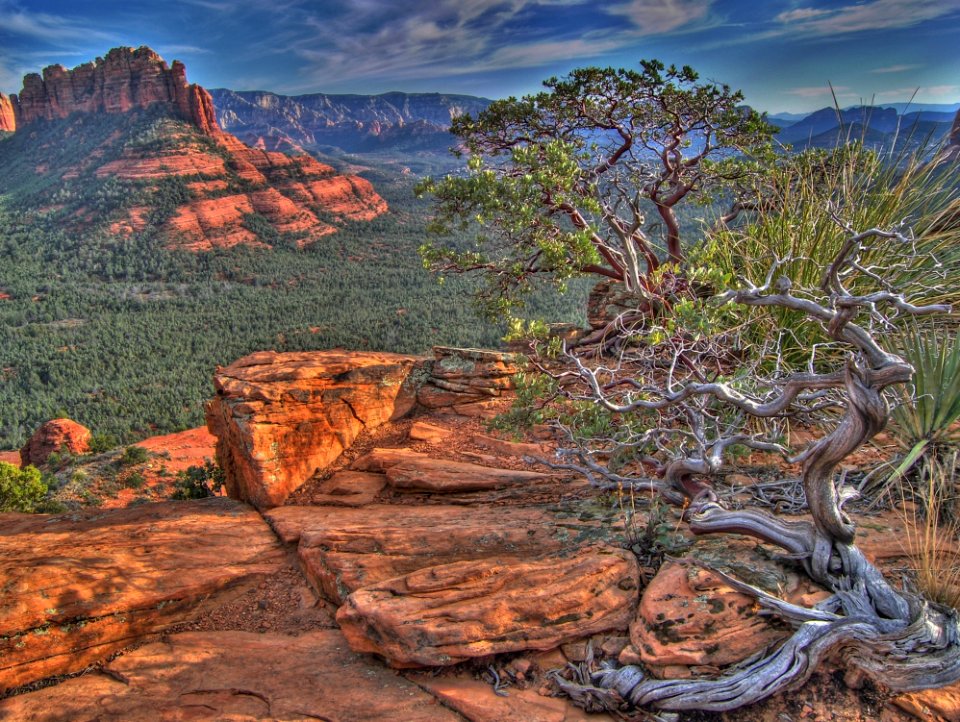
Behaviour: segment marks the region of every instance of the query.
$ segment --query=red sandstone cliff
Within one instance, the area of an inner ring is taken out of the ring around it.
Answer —
[[[13,132],[16,128],[16,123],[13,106],[11,98],[0,92],[0,132]]]
[[[42,75],[34,73],[25,76],[21,93],[10,97],[17,124],[24,125],[43,119],[64,118],[74,112],[94,112],[123,113],[136,108],[145,108],[156,103],[164,103],[181,118],[191,122],[209,136],[219,132],[211,97],[205,89],[187,83],[184,65],[177,60],[169,67],[157,53],[146,47],[135,49],[123,47],[110,50],[104,57],[69,70],[57,64],[44,69]],[[0,119],[2,119],[2,102],[0,102]]]

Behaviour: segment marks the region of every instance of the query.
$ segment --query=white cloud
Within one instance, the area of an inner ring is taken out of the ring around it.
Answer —
[[[787,94],[805,98],[829,97],[833,95],[845,97],[855,95],[848,86],[833,86],[833,89],[829,86],[805,86],[803,87],[795,87],[782,91]]]
[[[874,74],[888,74],[899,73],[924,67],[919,64],[901,64],[899,65],[892,65],[890,66],[872,69],[870,72]]]
[[[628,17],[640,35],[662,34],[681,30],[691,26],[697,25],[707,18],[714,0],[630,0],[626,4],[609,8],[607,12]]]
[[[32,13],[17,9],[5,9],[0,9],[0,28],[9,33],[45,41],[50,41],[104,39],[109,40],[113,39],[109,34],[78,24],[71,20],[63,17],[44,13]]]
[[[824,36],[873,30],[911,27],[925,21],[946,16],[960,11],[960,0],[869,0],[829,10],[814,8],[800,8],[778,15],[776,19],[784,25],[789,25],[791,32]]]

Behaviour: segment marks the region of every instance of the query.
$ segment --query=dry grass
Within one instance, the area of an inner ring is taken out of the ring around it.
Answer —
[[[925,470],[926,487],[916,501],[903,500],[904,525],[905,533],[903,543],[914,564],[914,580],[919,591],[928,599],[960,610],[960,523],[955,514],[955,476],[956,454],[947,465],[932,461],[927,462],[938,467]],[[901,487],[903,498],[907,490]]]

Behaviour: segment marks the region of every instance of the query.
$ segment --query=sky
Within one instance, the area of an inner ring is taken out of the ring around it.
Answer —
[[[112,47],[149,45],[167,60],[181,59],[186,65],[189,80],[207,87],[271,91],[284,94],[414,92],[461,93],[495,98],[538,92],[542,80],[587,65],[637,67],[641,58],[692,66],[702,78],[742,89],[750,106],[772,112],[805,112],[832,104],[831,87],[841,105],[900,102],[960,103],[960,0],[359,0],[0,0],[0,92],[18,92],[23,75],[54,63],[72,67],[102,55]]]

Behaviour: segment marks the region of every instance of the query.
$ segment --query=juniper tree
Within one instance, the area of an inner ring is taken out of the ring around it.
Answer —
[[[641,62],[641,70],[584,67],[563,78],[545,80],[546,90],[537,94],[495,101],[475,118],[465,114],[454,121],[451,129],[469,158],[467,170],[437,180],[427,179],[418,190],[436,197],[433,231],[443,235],[475,225],[476,237],[468,247],[427,243],[421,249],[426,265],[440,272],[481,271],[487,285],[481,297],[492,310],[506,310],[531,289],[534,278],[546,276],[560,283],[578,274],[590,274],[624,284],[628,293],[651,294],[650,275],[664,263],[679,264],[685,258],[685,234],[677,211],[684,202],[708,198],[721,187],[759,170],[771,152],[772,128],[759,113],[742,106],[743,95],[726,85],[700,81],[691,67],[675,68],[653,60]],[[657,220],[659,234],[652,234],[648,216]]]

